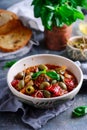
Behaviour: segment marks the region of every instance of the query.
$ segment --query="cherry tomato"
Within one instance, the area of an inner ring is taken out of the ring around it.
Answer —
[[[11,83],[12,86],[16,88],[16,87],[19,82],[19,80],[13,80]]]
[[[46,90],[47,90],[53,94],[51,95],[55,97],[58,96],[65,94],[64,93],[64,92],[58,84],[55,84],[51,85],[47,87],[46,86]]]
[[[42,91],[37,90],[34,94],[33,94],[30,96],[36,97],[43,98],[44,96]]]
[[[75,84],[73,80],[71,79],[65,78],[65,81],[64,79],[66,86],[67,84],[68,91],[71,91],[75,88]]]

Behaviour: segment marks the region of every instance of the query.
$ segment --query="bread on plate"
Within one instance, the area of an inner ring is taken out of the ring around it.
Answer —
[[[0,50],[4,52],[12,52],[17,50],[25,46],[29,41],[32,35],[32,31],[31,29],[24,26],[19,18],[15,13],[5,10],[0,10]]]

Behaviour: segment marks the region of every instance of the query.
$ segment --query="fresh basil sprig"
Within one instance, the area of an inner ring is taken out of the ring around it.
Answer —
[[[72,113],[73,115],[77,117],[84,116],[86,113],[87,115],[87,106],[80,106],[76,108],[75,108]]]
[[[48,71],[47,73],[46,71],[46,75],[53,79],[58,80],[59,82],[60,78],[60,75],[53,71]]]
[[[44,74],[45,74],[50,77],[50,78],[55,79],[59,81],[60,79],[60,75],[53,71],[46,71],[44,68],[44,70],[37,72],[32,75],[32,79],[36,79],[39,75]]]
[[[47,73],[46,72],[46,70],[42,70],[42,71],[37,72],[32,75],[32,79],[36,79],[39,75]]]

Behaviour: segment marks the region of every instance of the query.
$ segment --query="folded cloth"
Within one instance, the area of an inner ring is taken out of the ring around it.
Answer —
[[[71,100],[67,102],[62,104],[63,105],[57,105],[59,106],[48,109],[39,109],[28,105],[21,102],[14,96],[13,95],[8,88],[7,86],[0,95],[0,112],[16,112],[20,109],[21,109],[23,113],[21,118],[23,122],[27,124],[32,127],[32,128],[36,130],[40,128],[47,123],[47,121],[51,119],[56,116],[57,116],[61,113],[66,110],[72,105],[74,100]]]

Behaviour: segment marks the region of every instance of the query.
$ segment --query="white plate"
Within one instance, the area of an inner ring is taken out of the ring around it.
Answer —
[[[6,52],[0,52],[0,60],[4,60],[17,58],[22,56],[28,53],[31,49],[33,44],[36,45],[40,44],[37,42],[33,42],[35,41],[30,40],[28,44],[24,47],[18,50],[13,52],[9,52],[5,53]]]
[[[32,30],[34,29],[37,30],[43,30],[43,27],[41,23],[40,19],[36,19],[34,16],[33,11],[33,7],[31,6],[32,0],[27,0],[20,2],[16,4],[15,4],[7,9],[7,10],[11,11],[15,13],[19,16],[19,18],[23,23],[24,25],[30,28],[31,26]],[[37,41],[36,43],[31,40],[28,44],[28,45],[14,52],[4,53],[6,52],[0,52],[0,60],[4,60],[11,59],[18,57],[20,57],[28,53],[31,49],[33,44],[38,45]],[[33,35],[33,40],[35,36],[34,37],[34,32]]]

